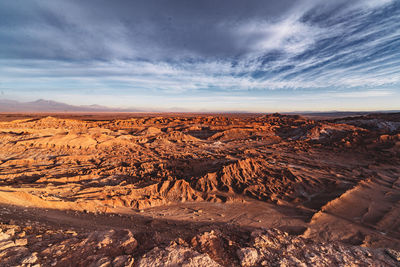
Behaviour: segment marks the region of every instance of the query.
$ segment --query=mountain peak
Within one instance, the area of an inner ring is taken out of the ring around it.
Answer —
[[[12,100],[2,99],[0,102],[0,112],[134,112],[139,110],[129,109],[123,109],[111,108],[99,105],[87,105],[77,106],[55,101],[51,100],[43,99],[39,99],[34,101],[28,102],[20,102]]]

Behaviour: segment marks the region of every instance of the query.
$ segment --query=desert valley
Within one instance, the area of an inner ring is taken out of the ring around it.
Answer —
[[[396,113],[317,119],[295,115],[274,114],[118,114],[0,114],[0,266],[305,266],[360,265],[396,266],[400,264],[400,140],[400,114]]]
[[[0,267],[260,267],[400,266],[400,0],[217,0],[148,0],[144,1],[76,0],[0,0]]]

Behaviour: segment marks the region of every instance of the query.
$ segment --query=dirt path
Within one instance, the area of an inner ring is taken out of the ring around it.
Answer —
[[[179,226],[224,224],[255,228],[262,227],[278,227],[296,230],[306,227],[306,221],[311,215],[289,208],[279,207],[279,211],[274,205],[255,201],[244,203],[209,203],[205,202],[197,203],[183,203],[172,205],[150,208],[145,210],[137,211],[130,209],[121,209],[118,214],[98,214],[50,209],[43,209],[0,204],[0,208],[1,220],[4,222],[8,220],[23,221],[36,221],[54,226],[90,230],[96,230],[106,228],[127,228],[135,230],[139,232],[148,229],[150,225],[164,226],[179,225]]]

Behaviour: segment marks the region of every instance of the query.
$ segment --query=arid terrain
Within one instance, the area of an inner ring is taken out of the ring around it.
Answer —
[[[400,250],[400,113],[377,114],[317,120],[296,115],[263,114],[142,114],[35,114],[1,114],[0,121],[0,266],[336,266],[400,266]]]

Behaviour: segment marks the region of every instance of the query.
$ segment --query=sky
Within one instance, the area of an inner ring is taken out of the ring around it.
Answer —
[[[118,0],[0,0],[0,99],[27,101],[46,99],[77,105],[99,104],[114,107],[174,111],[235,111],[264,112],[345,110],[349,111],[400,110],[400,0],[217,0],[152,0],[140,1]]]

